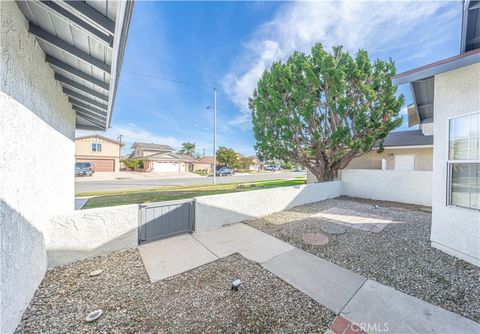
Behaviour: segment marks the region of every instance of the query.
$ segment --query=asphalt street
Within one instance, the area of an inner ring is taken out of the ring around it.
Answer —
[[[86,181],[75,182],[75,193],[113,190],[144,189],[166,186],[177,186],[196,185],[211,184],[213,178],[211,177],[175,178],[149,179],[141,180],[133,180],[124,179],[120,180],[98,181]],[[243,182],[264,180],[281,179],[286,179],[303,176],[307,176],[305,172],[272,172],[270,173],[240,175],[217,177],[217,183]]]

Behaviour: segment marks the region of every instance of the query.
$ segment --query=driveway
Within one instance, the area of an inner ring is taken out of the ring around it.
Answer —
[[[171,178],[149,179],[134,179],[100,180],[96,181],[92,179],[87,182],[75,180],[75,193],[98,191],[113,190],[142,189],[155,188],[165,186],[176,186],[195,185],[212,184],[212,177],[202,177],[197,176],[193,177],[181,177]],[[239,175],[221,177],[217,177],[217,183],[223,183],[240,182],[266,180],[279,179],[287,179],[302,176],[306,176],[306,172],[269,172],[271,173],[266,173]]]

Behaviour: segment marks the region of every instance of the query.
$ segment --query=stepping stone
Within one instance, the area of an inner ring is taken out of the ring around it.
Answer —
[[[389,218],[373,215],[369,213],[333,207],[312,215],[311,217],[323,220],[332,223],[362,230],[377,233],[381,232],[385,226],[393,221]]]
[[[311,234],[307,234],[303,235],[303,241],[308,244],[318,246],[327,244],[329,240],[328,237],[322,234],[318,233],[309,233]]]
[[[332,235],[339,235],[344,234],[346,233],[346,229],[343,227],[337,224],[331,223],[322,223],[320,229],[325,233]]]

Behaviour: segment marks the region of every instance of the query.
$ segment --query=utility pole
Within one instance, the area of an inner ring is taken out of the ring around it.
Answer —
[[[120,171],[121,161],[121,157],[122,143],[122,139],[123,135],[121,133],[118,137],[118,140],[120,144],[119,147],[119,169]]]
[[[214,118],[213,137],[213,182],[214,186],[216,183],[216,110],[217,106],[216,93],[216,88],[214,88]]]

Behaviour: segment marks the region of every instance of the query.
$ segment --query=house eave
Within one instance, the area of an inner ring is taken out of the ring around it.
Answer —
[[[397,149],[418,149],[429,148],[433,148],[433,145],[404,145],[402,146],[386,146],[385,145],[384,150]]]
[[[407,71],[403,72],[392,77],[392,84],[397,86],[402,84],[409,83],[428,78],[446,72],[480,62],[480,49],[477,49],[448,58],[426,65]]]

